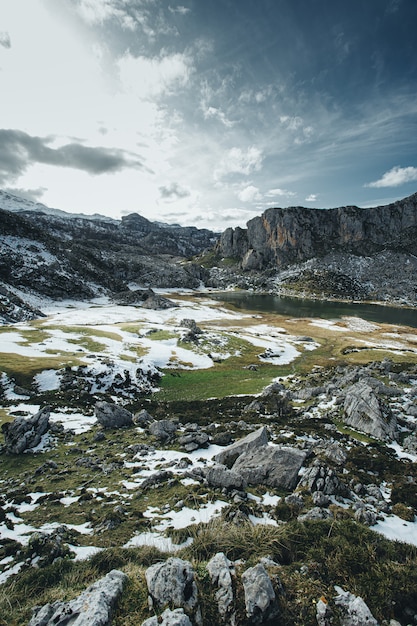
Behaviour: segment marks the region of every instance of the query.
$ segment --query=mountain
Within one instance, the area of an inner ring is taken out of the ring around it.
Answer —
[[[248,222],[246,228],[227,229],[221,236],[215,250],[216,258],[234,260],[237,271],[249,275],[262,276],[271,290],[326,297],[404,301],[414,305],[416,299],[417,211],[417,193],[407,198],[386,206],[364,209],[353,206],[324,210],[300,207],[280,208],[271,208]]]
[[[29,318],[34,314],[30,307],[26,309],[29,294],[56,299],[70,298],[83,299],[102,294],[114,294],[128,290],[128,283],[136,283],[143,287],[172,287],[195,288],[199,286],[204,274],[203,269],[188,260],[215,244],[218,235],[208,230],[191,227],[169,226],[152,222],[137,214],[127,215],[119,221],[95,216],[84,216],[68,214],[1,192],[0,199],[0,314],[6,322]]]

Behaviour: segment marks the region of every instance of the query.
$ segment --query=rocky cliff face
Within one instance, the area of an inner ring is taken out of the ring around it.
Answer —
[[[385,250],[415,254],[417,250],[417,193],[405,199],[386,206],[364,209],[353,206],[324,210],[293,207],[285,209],[271,208],[248,222],[246,231],[241,229],[227,229],[221,237],[217,249],[220,256],[237,258],[244,270],[260,270],[270,267],[282,268],[314,258],[320,258],[332,251],[363,256],[372,255]]]

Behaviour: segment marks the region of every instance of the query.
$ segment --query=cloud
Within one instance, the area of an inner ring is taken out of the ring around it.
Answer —
[[[265,196],[269,198],[279,197],[283,196],[288,197],[294,197],[296,194],[293,192],[284,189],[278,188],[274,188],[266,192]]]
[[[0,183],[17,178],[26,171],[29,166],[35,163],[41,163],[55,166],[78,169],[94,175],[110,173],[133,167],[143,167],[137,157],[133,158],[122,150],[99,147],[90,147],[77,143],[70,143],[57,148],[52,148],[48,145],[53,141],[55,137],[37,137],[18,130],[12,130],[0,129]]]
[[[16,188],[4,187],[4,191],[13,195],[19,196],[19,197],[36,202],[40,202],[39,201],[47,190],[48,189],[44,187],[40,187],[36,189],[30,189]]]
[[[175,182],[170,183],[170,184],[159,187],[160,194],[163,199],[173,201],[187,197],[191,195],[189,190],[183,187]]]
[[[317,194],[310,194],[305,198],[305,202],[316,202],[317,200]]]
[[[210,106],[203,110],[204,118],[206,119],[213,118],[217,118],[225,126],[229,128],[233,126],[234,122],[228,119],[223,111],[213,106]]]
[[[417,167],[410,166],[406,167],[394,166],[392,169],[384,173],[380,179],[365,185],[365,187],[375,188],[390,187],[395,187],[407,183],[417,181]]]
[[[169,5],[168,8],[168,10],[172,13],[176,13],[181,15],[185,15],[191,11],[191,9],[181,5],[179,5],[175,7],[173,7]]]
[[[262,151],[254,146],[250,146],[246,150],[236,147],[231,148],[226,154],[221,161],[219,167],[215,170],[214,175],[215,180],[219,180],[230,174],[248,175],[255,171],[259,171],[262,167],[263,157]]]
[[[10,49],[11,47],[11,41],[10,37],[8,33],[4,31],[3,31],[1,32],[0,33],[0,46],[5,47],[3,48]]]
[[[138,10],[130,0],[76,0],[75,5],[78,13],[85,22],[91,25],[102,24],[107,21],[112,20],[117,20],[123,29],[134,31],[143,20],[143,13]]]
[[[262,198],[258,188],[252,185],[248,185],[237,193],[238,198],[243,202],[253,202]]]
[[[172,92],[179,87],[184,87],[188,82],[193,71],[192,59],[186,53],[177,53],[156,57],[149,58],[144,56],[135,57],[129,52],[120,59],[118,63],[120,79],[125,92],[134,94],[142,100],[157,97]]]

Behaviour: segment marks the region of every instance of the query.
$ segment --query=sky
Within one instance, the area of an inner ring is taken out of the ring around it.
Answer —
[[[241,226],[270,207],[305,206],[323,208],[351,205],[378,207],[417,192],[417,0],[179,0],[48,0],[0,0],[0,189],[67,211],[115,217],[137,212],[149,219],[220,231],[229,226]]]

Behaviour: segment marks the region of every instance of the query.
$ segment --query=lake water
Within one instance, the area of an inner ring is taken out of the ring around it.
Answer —
[[[313,300],[283,297],[261,294],[255,294],[248,292],[224,292],[212,295],[213,298],[231,304],[237,308],[249,311],[256,311],[267,312],[292,317],[302,317],[332,319],[339,319],[344,316],[352,316],[361,318],[371,322],[403,325],[417,328],[417,308],[409,309],[380,305]]]

